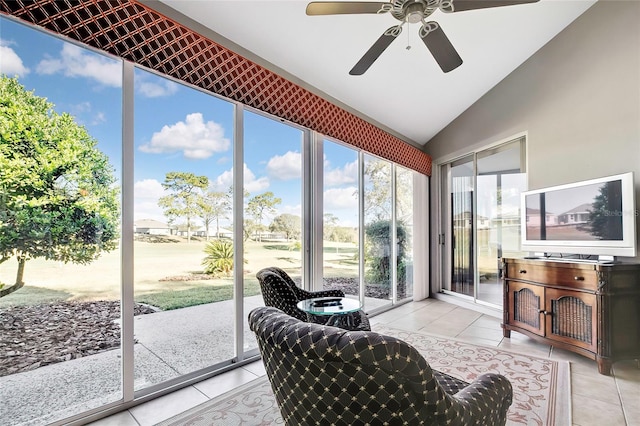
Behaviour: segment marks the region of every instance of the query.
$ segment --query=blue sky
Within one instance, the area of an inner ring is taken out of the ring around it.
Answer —
[[[161,209],[157,205],[157,199],[164,194],[161,185],[167,172],[180,171],[207,176],[215,189],[226,191],[231,184],[233,153],[233,105],[228,102],[161,77],[145,70],[135,69],[135,127],[134,131],[135,157],[135,219],[151,218],[164,221]],[[24,87],[53,103],[58,113],[69,112],[98,142],[98,148],[109,156],[119,179],[121,160],[122,109],[120,61],[72,44],[0,16],[0,72],[12,77],[17,76]],[[252,197],[269,190],[282,200],[277,212],[301,215],[301,164],[302,134],[300,130],[251,112],[245,112],[245,139],[244,158],[245,187]],[[357,187],[357,156],[353,150],[331,143],[325,143],[325,212],[330,212],[342,219],[342,225],[357,226],[357,201],[353,194]]]

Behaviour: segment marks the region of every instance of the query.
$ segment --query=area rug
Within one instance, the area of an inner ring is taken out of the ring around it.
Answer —
[[[569,363],[507,351],[491,347],[474,345],[453,339],[419,332],[410,332],[378,325],[374,331],[399,338],[414,346],[425,358],[433,368],[469,382],[484,372],[493,372],[505,375],[511,382],[514,394],[513,403],[509,410],[507,424],[511,426],[520,425],[560,426],[571,425]],[[163,422],[159,426],[239,426],[263,426],[284,424],[266,375]]]

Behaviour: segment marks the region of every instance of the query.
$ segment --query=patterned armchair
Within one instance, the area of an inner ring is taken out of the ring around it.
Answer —
[[[259,281],[263,298],[265,305],[277,308],[291,316],[303,321],[309,321],[324,324],[330,319],[329,317],[315,316],[309,316],[303,311],[296,306],[299,301],[313,298],[328,297],[345,297],[344,291],[338,290],[327,290],[312,292],[307,291],[298,287],[288,274],[280,268],[276,267],[268,267],[259,271],[256,275]],[[370,324],[366,315],[363,311],[354,313],[355,328],[362,330],[370,330]]]
[[[334,327],[302,322],[272,307],[261,307],[253,310],[249,316],[250,328],[256,335],[263,362],[279,407],[286,425],[316,424],[349,425],[419,425],[493,426],[505,424],[507,411],[512,401],[512,386],[504,376],[491,373],[483,374],[470,384],[432,369],[416,349],[401,340],[369,331],[347,331]]]

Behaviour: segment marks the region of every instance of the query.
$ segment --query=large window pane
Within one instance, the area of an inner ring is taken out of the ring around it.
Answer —
[[[413,171],[396,166],[396,195],[395,199],[396,207],[396,226],[397,248],[397,300],[410,299],[413,297],[413,237]]]
[[[2,42],[0,109],[3,136],[0,143],[0,290],[4,294],[0,299],[0,390],[1,422],[5,424],[47,424],[122,399],[120,341],[120,242],[121,86],[122,66],[120,62],[0,17],[0,38]],[[8,294],[16,281],[25,285]]]
[[[364,204],[365,226],[365,293],[367,310],[388,304],[392,299],[392,240],[393,240],[391,170],[391,163],[366,154],[364,160]]]
[[[245,200],[244,223],[244,259],[245,265],[244,288],[245,294],[244,305],[246,314],[255,307],[263,304],[258,283],[255,275],[262,268],[276,266],[286,271],[297,283],[301,282],[302,185],[302,150],[303,132],[298,129],[252,112],[246,112],[244,118],[244,190]],[[257,347],[254,337],[249,331],[245,343],[245,351]],[[244,314],[246,330],[248,325]]]
[[[358,152],[345,146],[327,140],[323,141],[324,158],[324,166],[323,177],[324,191],[323,204],[324,208],[323,217],[323,279],[325,288],[335,288],[343,290],[347,295],[359,297],[359,263],[358,248],[359,212],[358,197]]]
[[[135,390],[140,389],[229,360],[235,355],[233,287],[233,233],[231,223],[233,136],[233,105],[215,97],[136,68],[135,75],[135,204],[134,277],[135,301],[153,308],[157,312],[138,317],[135,322]]]

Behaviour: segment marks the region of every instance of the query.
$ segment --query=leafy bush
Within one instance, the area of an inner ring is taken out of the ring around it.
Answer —
[[[233,243],[228,240],[222,240],[219,239],[210,241],[205,247],[204,251],[207,256],[203,259],[204,273],[216,276],[222,274],[229,276],[233,270],[234,260],[234,252]]]
[[[366,279],[368,283],[373,284],[389,285],[391,277],[390,271],[391,261],[391,222],[388,220],[380,220],[366,225],[365,232],[367,239],[367,244],[365,248],[366,254],[366,263],[369,267],[366,273]],[[406,255],[407,235],[404,223],[398,222],[396,229],[397,243],[398,249],[397,256],[397,266],[398,264],[397,277],[398,283],[404,282],[406,277]]]

